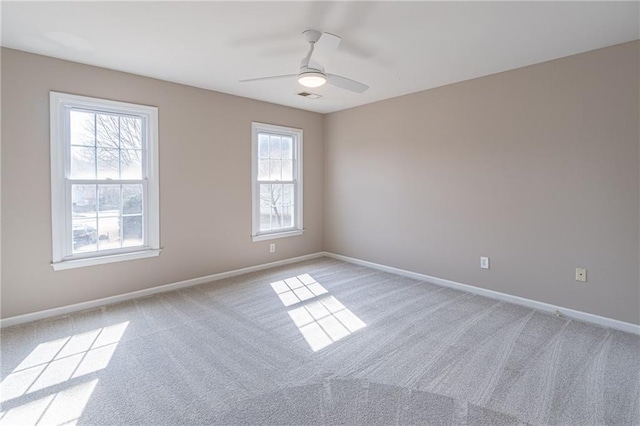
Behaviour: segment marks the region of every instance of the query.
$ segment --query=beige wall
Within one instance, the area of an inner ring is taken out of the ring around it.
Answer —
[[[325,250],[625,321],[640,324],[639,243],[639,42],[633,42],[331,114],[325,119]],[[573,275],[577,266],[588,268],[588,283],[575,282]],[[491,257],[491,270],[479,269],[479,256]]]
[[[2,318],[119,294],[215,273],[321,251],[323,242],[323,115],[157,80],[6,49],[2,49],[2,179]],[[154,258],[56,272],[52,271],[49,136],[49,90],[158,106],[159,116],[161,256]],[[253,243],[251,239],[251,189],[250,176],[251,124],[253,120],[304,129],[304,222],[306,230],[303,236]],[[277,244],[276,254],[270,254],[267,247],[271,241]]]
[[[326,116],[228,95],[2,48],[1,136],[2,232],[2,318],[99,298],[324,250],[640,324],[640,203],[639,42],[634,42],[360,107]],[[158,106],[160,115],[161,255],[155,258],[55,272],[51,268],[51,244],[48,92],[52,90]],[[250,123],[254,120],[305,129],[305,235],[276,240],[277,253],[268,254],[268,242],[250,242]],[[587,284],[574,281],[575,266],[589,268]],[[479,270],[479,255],[491,256],[491,270]]]

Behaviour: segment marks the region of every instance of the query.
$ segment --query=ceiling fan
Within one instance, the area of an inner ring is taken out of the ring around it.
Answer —
[[[322,86],[326,83],[340,88],[358,93],[362,93],[369,88],[367,85],[335,74],[326,73],[324,66],[339,47],[341,41],[340,37],[326,32],[322,33],[314,30],[307,30],[302,33],[303,38],[311,45],[306,57],[302,59],[300,69],[298,74],[293,74],[247,79],[239,82],[249,82],[297,78],[298,82],[305,87],[313,88]]]

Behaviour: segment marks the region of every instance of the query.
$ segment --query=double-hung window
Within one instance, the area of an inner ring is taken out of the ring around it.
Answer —
[[[303,233],[303,220],[302,146],[303,130],[253,122],[252,127],[252,204],[253,216],[252,235],[254,241],[298,235]]]
[[[60,93],[50,92],[52,216],[53,266],[56,270],[155,256],[159,254],[158,118],[158,108]]]

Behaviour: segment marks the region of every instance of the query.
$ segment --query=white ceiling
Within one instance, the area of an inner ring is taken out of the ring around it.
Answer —
[[[639,38],[639,2],[255,2],[12,2],[2,1],[2,46],[152,77],[318,112],[326,113],[633,40]],[[296,73],[308,46],[300,35],[304,29],[315,29],[340,35],[344,41],[326,71],[367,83],[371,88],[362,95],[327,86],[312,90],[324,96],[316,101],[294,95],[303,89],[294,81],[275,81],[239,83],[239,79]]]

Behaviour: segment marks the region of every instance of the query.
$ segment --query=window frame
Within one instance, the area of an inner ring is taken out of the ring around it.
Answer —
[[[304,231],[303,222],[303,130],[289,127],[257,122],[252,122],[252,148],[251,152],[252,158],[252,174],[251,178],[252,196],[252,231],[251,236],[253,242],[302,235]],[[296,158],[292,158],[295,165],[292,181],[267,181],[274,182],[294,184],[294,210],[293,214],[294,226],[276,230],[260,231],[260,194],[259,185],[266,181],[258,181],[258,133],[268,133],[283,136],[292,137],[293,141],[292,148],[296,154]]]
[[[156,256],[160,255],[159,226],[158,134],[158,108],[154,107],[50,91],[50,131],[51,165],[52,266],[55,271]],[[144,125],[142,145],[142,179],[120,179],[116,180],[96,179],[71,179],[70,112],[73,108],[102,113],[143,117]],[[142,182],[143,190],[142,222],[143,226],[143,245],[91,252],[73,253],[71,189],[72,185],[80,183],[97,184],[104,183],[123,184],[128,182],[135,183]]]

